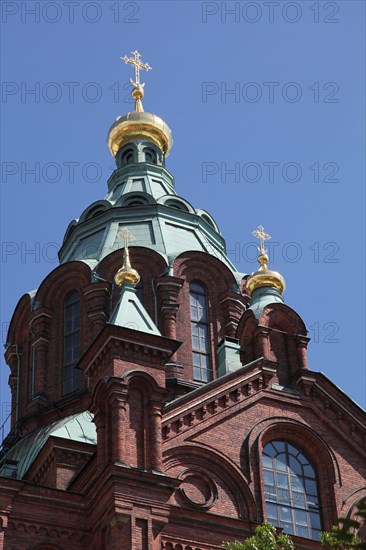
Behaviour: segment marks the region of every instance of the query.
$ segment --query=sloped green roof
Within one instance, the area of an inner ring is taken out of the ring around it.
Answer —
[[[171,262],[182,253],[188,251],[200,251],[214,256],[225,264],[233,273],[238,282],[242,277],[227,256],[225,241],[215,221],[209,213],[201,209],[196,209],[186,200],[177,195],[174,188],[174,178],[164,167],[140,162],[115,170],[108,181],[108,193],[105,198],[95,202],[87,207],[78,219],[71,222],[66,232],[64,242],[59,252],[60,263],[78,260],[99,262],[113,251],[123,248],[124,244],[120,229],[126,226],[135,239],[131,246],[145,247],[156,251],[166,259],[167,263]]]
[[[65,439],[96,445],[97,441],[96,429],[93,421],[93,415],[88,411],[66,417],[34,431],[29,434],[17,443],[4,457],[3,463],[10,462],[17,462],[16,470],[13,470],[11,475],[7,475],[7,470],[5,466],[0,470],[0,476],[13,477],[19,479],[23,478],[50,437],[53,436]]]
[[[109,323],[120,326],[140,331],[146,333],[155,334],[161,336],[160,332],[152,320],[136,294],[136,291],[133,285],[125,282],[122,287],[121,294],[115,309],[113,312]]]

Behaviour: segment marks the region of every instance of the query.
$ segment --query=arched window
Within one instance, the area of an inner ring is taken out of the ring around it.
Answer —
[[[145,157],[145,161],[152,164],[157,164],[157,162],[156,153],[152,150],[148,148],[145,148],[144,151]]]
[[[193,364],[193,376],[195,380],[205,382],[212,380],[212,371],[210,351],[209,329],[207,309],[207,302],[205,289],[199,282],[192,282],[190,285],[190,308],[191,324],[192,342]]]
[[[64,303],[64,357],[63,380],[63,393],[68,394],[80,388],[80,370],[74,368],[79,359],[80,355],[80,298],[78,292],[74,292],[69,294]]]
[[[291,534],[307,538],[318,540],[321,528],[320,513],[315,470],[304,454],[296,447],[285,441],[272,441],[263,448],[262,463],[267,518],[270,523],[283,529],[285,533]]]
[[[146,198],[140,195],[131,195],[133,196],[129,196],[123,203],[123,206],[139,206],[148,204]]]
[[[134,154],[132,149],[128,149],[122,154],[121,161],[122,166],[129,164],[133,162]]]
[[[125,204],[130,207],[133,206],[140,206],[145,204],[147,203],[145,203],[141,200],[136,200],[132,201]]]

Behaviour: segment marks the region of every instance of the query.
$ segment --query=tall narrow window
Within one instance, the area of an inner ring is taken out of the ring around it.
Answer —
[[[190,285],[190,309],[191,323],[192,341],[193,363],[193,376],[195,380],[205,382],[212,380],[212,372],[210,352],[209,327],[208,322],[206,293],[204,288],[199,282],[192,282]]]
[[[64,306],[64,358],[63,381],[63,393],[66,394],[70,393],[76,390],[80,387],[80,370],[74,368],[79,359],[80,355],[80,300],[78,292],[74,292],[66,298]]]
[[[31,347],[30,362],[30,367],[29,374],[30,372],[29,385],[29,394],[30,398],[33,398],[35,394],[35,385],[36,371],[37,351],[34,346]]]
[[[267,518],[270,523],[283,529],[285,533],[292,534],[307,538],[318,540],[321,527],[319,502],[318,498],[316,476],[313,466],[299,449],[285,441],[273,441],[264,446],[262,461]]]

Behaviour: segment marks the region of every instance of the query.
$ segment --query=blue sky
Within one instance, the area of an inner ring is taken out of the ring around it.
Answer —
[[[106,132],[117,116],[131,110],[128,81],[133,71],[118,59],[137,48],[153,69],[141,79],[146,83],[144,109],[162,116],[173,130],[174,145],[166,166],[174,174],[177,192],[195,206],[207,209],[218,223],[227,243],[228,255],[240,271],[247,273],[256,270],[252,231],[261,223],[272,236],[270,247],[273,268],[283,273],[287,283],[285,301],[302,316],[310,332],[309,359],[310,369],[323,372],[356,402],[365,406],[365,199],[364,150],[365,84],[364,79],[365,3],[361,1],[313,2],[225,2],[175,1],[123,2],[105,0],[101,2],[2,2],[1,62],[2,66],[1,135],[2,139],[1,220],[2,260],[1,298],[2,342],[6,340],[6,329],[18,299],[27,291],[34,289],[57,264],[56,253],[69,222],[95,200],[104,197],[113,162],[106,145]],[[1,370],[2,421],[9,409],[8,369],[3,360]]]

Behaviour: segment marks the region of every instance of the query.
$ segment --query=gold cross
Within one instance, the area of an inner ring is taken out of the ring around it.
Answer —
[[[142,63],[140,59],[141,58],[141,54],[136,50],[133,52],[131,52],[134,57],[133,58],[129,58],[126,56],[120,58],[127,64],[128,63],[129,63],[133,65],[135,69],[135,80],[134,82],[131,78],[130,80],[134,87],[138,88],[140,86],[144,86],[144,84],[140,84],[140,69],[144,69],[148,71],[152,69],[147,63]]]
[[[252,235],[258,238],[260,242],[260,246],[259,250],[261,254],[262,253],[265,254],[264,245],[265,240],[267,240],[272,239],[270,235],[264,232],[264,228],[261,224],[256,231],[252,231]]]
[[[124,248],[127,249],[128,249],[128,243],[134,241],[135,239],[135,238],[129,231],[127,227],[125,227],[116,235],[119,237],[123,239],[124,241]]]

